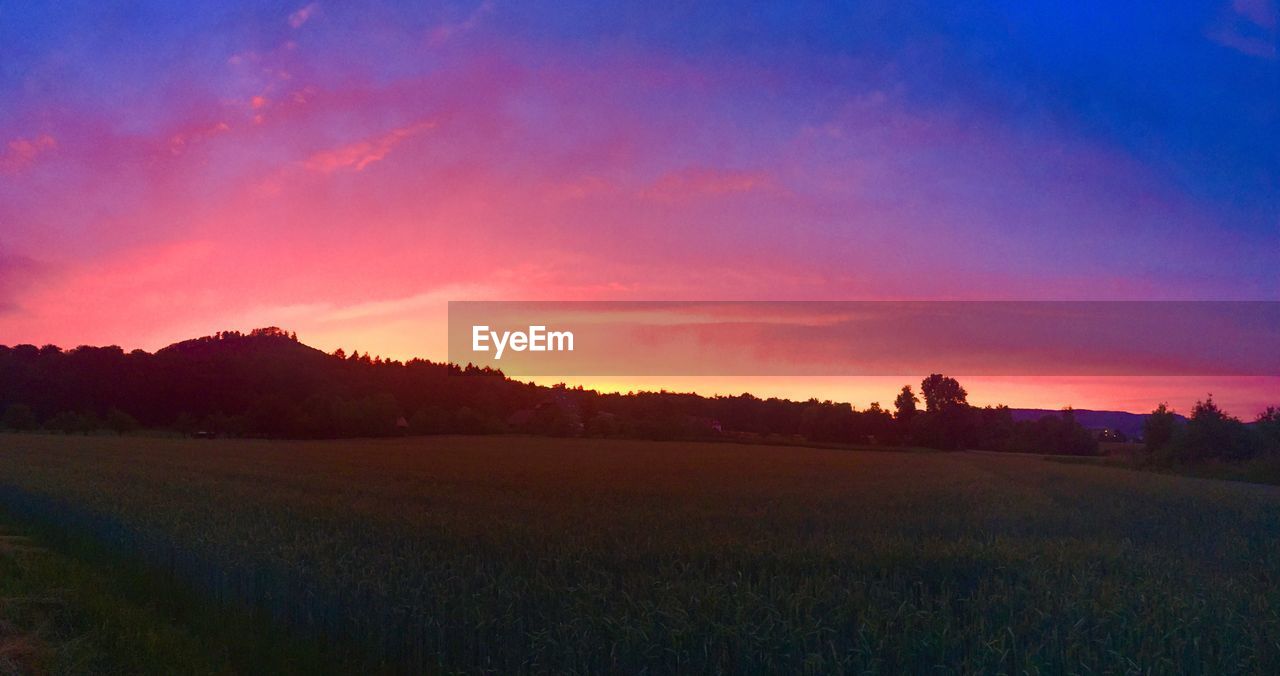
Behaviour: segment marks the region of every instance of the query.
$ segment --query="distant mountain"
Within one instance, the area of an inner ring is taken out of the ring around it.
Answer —
[[[1082,409],[1072,409],[1076,419],[1082,426],[1092,430],[1109,429],[1119,431],[1132,438],[1141,437],[1147,414],[1138,414],[1120,411],[1101,411]],[[1059,415],[1061,410],[1013,408],[1011,412],[1015,421],[1036,420],[1046,415]],[[1174,414],[1182,422],[1186,422],[1186,417]]]

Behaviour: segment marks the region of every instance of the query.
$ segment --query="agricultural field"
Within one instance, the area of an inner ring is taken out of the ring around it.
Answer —
[[[225,674],[233,665],[183,627],[175,625],[156,609],[137,604],[119,592],[120,580],[108,571],[46,549],[38,540],[16,528],[6,514],[0,513],[0,674],[73,674],[96,673],[172,674]]]
[[[258,617],[340,657],[387,671],[538,672],[945,672],[1276,673],[1280,655],[1280,489],[998,454],[858,451],[718,444],[509,437],[443,437],[305,442],[0,435],[0,506],[21,523],[93,542],[161,578],[179,582],[235,617]]]

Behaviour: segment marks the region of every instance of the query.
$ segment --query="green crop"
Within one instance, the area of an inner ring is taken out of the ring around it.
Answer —
[[[715,444],[508,437],[458,437],[310,442],[220,441],[9,435],[0,437],[0,500],[11,512],[87,534],[229,605],[251,605],[288,627],[350,645],[385,669],[480,672],[985,673],[1276,673],[1280,663],[1280,489],[1043,461],[1038,457],[966,453],[869,452]]]

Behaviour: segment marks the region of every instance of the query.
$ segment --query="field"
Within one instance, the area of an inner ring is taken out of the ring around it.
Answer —
[[[229,651],[214,649],[211,644],[148,604],[139,604],[122,592],[129,572],[113,567],[93,566],[42,547],[36,540],[15,527],[6,514],[0,513],[0,612],[0,674],[46,674],[126,673],[135,674],[223,674],[244,664],[228,659]],[[222,619],[226,613],[208,613],[208,620]]]
[[[2,435],[0,439],[0,503],[11,515],[68,541],[84,535],[115,556],[143,563],[155,578],[179,582],[230,613],[252,613],[329,653],[389,671],[588,672],[1097,672],[1276,673],[1280,659],[1280,489],[998,454],[851,451],[716,444],[503,437],[448,437],[353,441],[293,442]]]

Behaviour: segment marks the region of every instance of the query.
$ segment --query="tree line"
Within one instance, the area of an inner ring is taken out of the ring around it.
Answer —
[[[545,387],[509,379],[498,371],[415,359],[405,362],[339,349],[330,355],[298,342],[296,335],[271,326],[246,334],[230,331],[178,343],[152,353],[111,347],[0,346],[0,424],[9,429],[83,433],[107,430],[124,433],[146,428],[189,434],[283,438],[331,438],[426,434],[481,434],[513,432],[547,435],[673,439],[719,438],[841,444],[913,445],[941,449],[978,449],[1083,455],[1099,452],[1095,435],[1078,423],[1070,409],[1035,420],[1015,420],[1009,407],[973,407],[958,380],[939,374],[929,375],[918,388],[904,384],[889,409],[876,403],[860,411],[848,403],[761,398],[749,394],[710,397],[668,391],[613,393],[561,386]]]
[[[1223,411],[1210,395],[1204,400],[1197,401],[1184,423],[1167,404],[1162,403],[1144,420],[1144,443],[1148,459],[1156,464],[1165,466],[1208,461],[1245,461],[1260,458],[1280,458],[1280,407],[1268,407],[1250,424]]]

